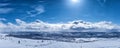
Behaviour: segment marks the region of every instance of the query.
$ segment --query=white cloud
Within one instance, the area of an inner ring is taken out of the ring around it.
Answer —
[[[104,6],[107,1],[108,0],[97,0],[100,5],[100,6]]]
[[[27,12],[28,15],[29,13],[30,17],[34,17],[38,15],[40,15],[40,14],[45,12],[44,7],[40,5],[36,6],[33,6],[33,10]]]
[[[33,32],[31,31],[42,32],[119,32],[120,30],[120,26],[118,25],[116,25],[110,22],[104,21],[94,23],[90,22],[83,21],[81,20],[73,21],[66,23],[62,23],[52,24],[48,23],[38,20],[37,20],[34,22],[28,23],[19,19],[16,19],[17,24],[9,23],[5,24],[1,22],[0,25],[0,31],[3,32],[8,32],[12,31],[13,32],[28,31]]]
[[[4,18],[0,18],[0,21],[6,21],[6,19]]]
[[[11,5],[10,3],[0,3],[0,7]]]
[[[11,8],[0,8],[0,14],[3,14],[11,12],[13,9]]]

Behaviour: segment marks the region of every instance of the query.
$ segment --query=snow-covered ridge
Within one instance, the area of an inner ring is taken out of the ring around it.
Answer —
[[[120,38],[120,32],[112,32],[108,33],[104,32],[56,32],[58,33],[54,32],[56,33],[46,32],[11,32],[10,34],[9,32],[7,36],[10,37],[23,38],[27,39],[40,40],[51,40],[65,42],[87,42],[98,41],[94,38]],[[84,38],[88,40],[84,40],[82,39],[81,41],[81,38]]]

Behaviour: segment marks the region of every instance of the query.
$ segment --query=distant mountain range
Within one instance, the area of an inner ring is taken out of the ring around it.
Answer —
[[[3,32],[8,35],[5,36],[10,37],[23,38],[29,39],[40,40],[54,40],[58,41],[71,42],[82,42],[79,40],[82,40],[79,38],[120,38],[120,32]],[[90,42],[88,41],[83,41],[86,42]],[[76,41],[77,40],[78,40],[80,41]]]
[[[36,39],[47,38],[45,39],[50,38],[120,38],[120,32],[9,32],[7,36],[11,36],[21,38],[27,38],[32,39]]]

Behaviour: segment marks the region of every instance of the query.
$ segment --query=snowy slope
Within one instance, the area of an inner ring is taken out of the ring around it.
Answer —
[[[90,39],[86,38],[87,39],[83,38],[78,38],[80,39],[76,38],[76,40],[77,42],[64,42],[49,40],[39,40],[25,39],[20,38],[8,37],[4,36],[6,35],[0,34],[0,48],[120,48],[120,39],[116,38],[112,38],[108,39],[106,38],[97,38],[99,39],[91,38],[92,39],[88,38]],[[78,42],[79,41],[91,41],[89,42]]]

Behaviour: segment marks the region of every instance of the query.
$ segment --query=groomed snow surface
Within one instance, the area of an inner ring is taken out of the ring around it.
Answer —
[[[83,38],[75,39],[75,42],[63,42],[59,41],[47,40],[39,40],[25,39],[20,38],[8,37],[2,34],[0,34],[0,48],[120,48],[120,39],[118,38],[108,38],[110,39],[106,38]],[[83,41],[87,41],[88,42],[83,42]]]

